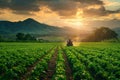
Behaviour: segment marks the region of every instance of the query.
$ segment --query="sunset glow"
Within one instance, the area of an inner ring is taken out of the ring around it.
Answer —
[[[15,2],[12,0],[8,0],[6,1],[2,1],[2,3],[0,3],[0,20],[18,21],[24,20],[27,18],[32,18],[38,21],[39,22],[44,23],[50,25],[61,27],[65,27],[65,26],[69,27],[80,28],[87,25],[90,27],[91,26],[93,26],[93,23],[89,24],[86,24],[92,21],[100,21],[102,20],[103,22],[107,20],[108,21],[114,19],[120,19],[120,11],[119,9],[120,5],[120,1],[116,0],[96,0],[90,1],[84,0],[86,1],[68,0],[60,0],[56,1],[56,0],[49,1],[43,0],[45,1],[40,1],[38,0],[34,1],[34,0],[30,2],[29,0],[22,1],[16,0]],[[10,4],[11,6],[11,7],[9,6]],[[95,28],[95,25],[94,26]]]
[[[120,0],[0,0],[0,75],[0,80],[120,80]]]

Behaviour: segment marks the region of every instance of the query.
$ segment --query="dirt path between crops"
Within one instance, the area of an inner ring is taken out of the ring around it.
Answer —
[[[52,57],[48,64],[48,70],[47,70],[45,78],[41,79],[42,80],[52,80],[52,78],[55,72],[56,67],[56,63],[58,52],[58,48],[56,48],[55,52]]]
[[[73,80],[72,71],[68,62],[67,57],[65,54],[66,53],[63,53],[63,57],[65,61],[66,70],[66,74],[67,80]]]
[[[42,56],[36,61],[36,62],[27,68],[27,72],[21,76],[20,80],[25,80],[29,77],[32,72],[32,71],[35,67],[43,58],[43,56],[44,58],[46,54]],[[47,50],[47,54],[53,50],[53,48],[48,51]]]

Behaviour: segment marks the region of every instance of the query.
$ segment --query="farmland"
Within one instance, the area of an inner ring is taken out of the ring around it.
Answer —
[[[0,43],[0,80],[120,80],[120,43],[109,43],[101,42],[95,43],[79,43],[79,46],[69,47],[63,46],[63,44],[61,43]]]

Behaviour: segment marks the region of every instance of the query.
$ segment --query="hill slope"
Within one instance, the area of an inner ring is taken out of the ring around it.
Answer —
[[[79,30],[68,27],[66,27],[62,28],[48,25],[41,23],[38,22],[33,19],[29,18],[23,21],[16,22],[4,21],[0,21],[0,35],[5,35],[3,36],[7,38],[11,38],[14,37],[15,39],[15,35],[20,32],[23,33],[28,34],[26,33],[33,34],[37,37],[41,37],[44,36],[42,37],[49,36],[53,36],[51,37],[56,36],[67,37],[71,36],[69,37],[74,36],[80,36],[80,38],[83,38],[89,34],[90,32],[86,30]],[[120,35],[120,28],[119,27],[117,28],[112,29],[115,31]]]
[[[44,24],[38,22],[30,18],[27,19],[23,21],[16,22],[4,21],[0,21],[0,34],[15,34],[19,32],[26,33],[35,34],[39,34],[43,35],[48,34],[53,34],[58,33],[62,31],[62,29],[57,27],[51,26]]]

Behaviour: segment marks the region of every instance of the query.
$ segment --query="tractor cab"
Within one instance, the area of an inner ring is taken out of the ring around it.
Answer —
[[[73,43],[71,39],[68,39],[67,41],[67,45],[65,46],[73,46]]]

